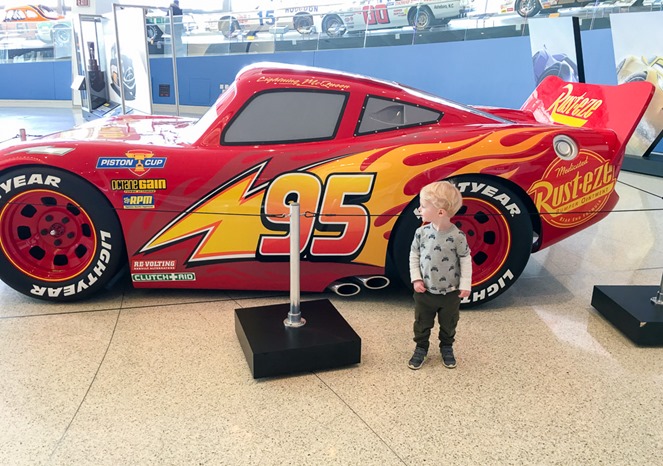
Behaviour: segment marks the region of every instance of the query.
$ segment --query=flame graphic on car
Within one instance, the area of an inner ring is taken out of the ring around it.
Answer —
[[[326,223],[333,223],[336,215],[340,216],[345,196],[329,200],[324,197],[330,178],[335,177],[335,194],[339,189],[339,183],[348,183],[348,194],[356,194],[350,187],[359,185],[354,177],[371,175],[370,192],[362,197],[361,205],[371,218],[370,222],[339,221],[337,229],[365,228],[369,230],[352,235],[315,230],[320,224],[312,225],[310,235],[331,237],[343,241],[363,235],[365,239],[360,252],[352,258],[352,262],[384,267],[387,242],[398,216],[418,193],[422,186],[430,182],[462,174],[476,174],[503,165],[500,176],[510,178],[530,162],[540,157],[550,149],[545,140],[558,131],[534,132],[530,129],[508,129],[453,141],[385,147],[332,159],[288,173],[282,174],[268,183],[256,185],[261,172],[270,161],[251,167],[198,200],[151,238],[138,252],[146,254],[194,237],[201,238],[187,260],[187,265],[232,260],[254,259],[261,236],[269,235],[288,235],[287,228],[270,229],[264,212],[288,212],[283,197],[270,198],[269,184],[278,178],[281,183],[291,182],[288,189],[298,193],[301,205],[324,207],[325,211],[319,213]],[[310,202],[305,196],[317,196]],[[302,245],[307,240],[302,232]],[[307,181],[306,189],[299,184]],[[343,179],[338,179],[337,174],[344,174]],[[302,175],[308,174],[314,182]]]

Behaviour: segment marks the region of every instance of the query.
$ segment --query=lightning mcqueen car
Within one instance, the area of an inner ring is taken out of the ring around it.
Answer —
[[[126,116],[92,122],[61,133],[3,147],[0,152],[0,276],[8,285],[27,295],[52,301],[76,300],[98,292],[127,264],[135,287],[287,290],[289,286],[289,202],[300,203],[301,290],[318,291],[363,282],[376,288],[388,284],[388,277],[399,277],[408,283],[408,256],[413,233],[420,223],[416,215],[419,189],[434,180],[451,179],[464,195],[464,207],[453,220],[467,235],[474,259],[473,289],[466,306],[486,302],[506,291],[521,274],[531,254],[599,221],[616,204],[615,184],[627,142],[655,90],[648,81],[614,86],[567,83],[551,76],[541,83],[520,110],[468,107],[389,82],[329,70],[258,63],[243,70],[210,110],[198,121],[172,116]]]

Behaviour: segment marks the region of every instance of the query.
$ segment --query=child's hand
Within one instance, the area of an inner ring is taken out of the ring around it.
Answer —
[[[470,296],[470,290],[460,290],[459,295],[460,298],[466,298]]]
[[[413,282],[413,287],[415,292],[420,293],[424,293],[426,290],[423,280],[417,280]]]

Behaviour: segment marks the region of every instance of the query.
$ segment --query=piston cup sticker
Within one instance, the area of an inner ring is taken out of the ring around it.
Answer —
[[[605,160],[594,153],[589,151],[582,151],[574,160],[568,161],[557,159],[547,168],[541,180],[534,183],[528,191],[544,221],[554,226],[562,228],[570,228],[581,224],[592,218],[603,208],[614,189],[616,181],[614,167]]]

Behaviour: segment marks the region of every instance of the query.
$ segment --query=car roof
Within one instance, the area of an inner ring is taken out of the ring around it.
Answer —
[[[511,123],[511,121],[469,106],[445,99],[440,97],[399,83],[347,72],[310,66],[288,64],[272,62],[258,62],[242,68],[237,75],[236,82],[240,84],[244,81],[249,81],[261,76],[270,76],[276,79],[281,79],[283,84],[289,84],[288,80],[292,79],[293,87],[297,86],[295,79],[300,78],[313,77],[323,79],[327,78],[346,83],[349,85],[354,84],[366,85],[373,90],[381,89],[392,98],[398,95],[407,96],[416,101],[424,101],[452,107],[458,110],[481,116],[499,123]]]

